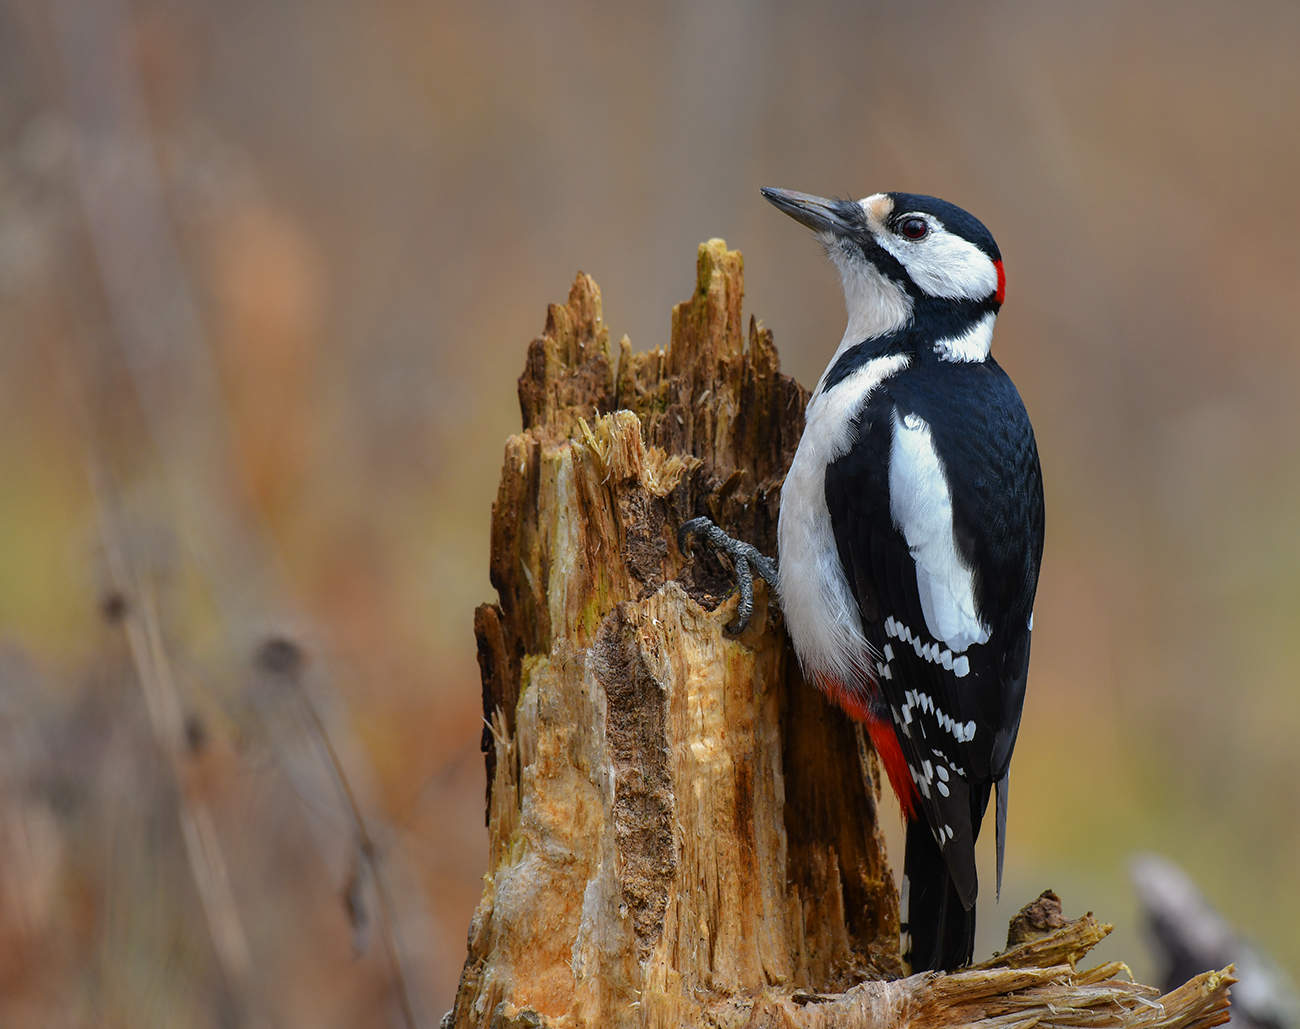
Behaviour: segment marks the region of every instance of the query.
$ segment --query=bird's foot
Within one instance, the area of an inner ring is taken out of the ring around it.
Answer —
[[[775,560],[765,555],[752,545],[728,535],[707,517],[697,517],[684,522],[679,528],[677,537],[679,549],[686,553],[692,536],[704,537],[713,547],[728,554],[732,559],[740,598],[735,621],[725,628],[729,634],[738,635],[746,629],[753,612],[753,572],[757,572],[771,587],[777,588],[777,565]]]

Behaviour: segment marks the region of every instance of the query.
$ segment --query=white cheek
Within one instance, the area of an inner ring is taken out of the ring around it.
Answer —
[[[998,282],[997,270],[992,260],[973,244],[940,228],[936,228],[925,239],[917,242],[902,241],[884,233],[879,239],[880,245],[900,261],[915,283],[928,295],[951,299],[982,299],[995,294]]]

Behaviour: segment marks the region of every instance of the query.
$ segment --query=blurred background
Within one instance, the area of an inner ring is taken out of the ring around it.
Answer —
[[[1102,952],[1152,976],[1127,867],[1140,849],[1174,857],[1230,921],[1292,972],[1300,967],[1300,638],[1298,248],[1300,221],[1300,7],[1292,3],[714,3],[623,5],[222,0],[0,0],[0,1025],[432,1025],[451,1002],[487,854],[472,608],[490,598],[486,541],[504,437],[519,427],[515,385],[527,344],[581,268],[602,285],[608,325],[643,350],[667,341],[670,306],[692,292],[696,243],[720,235],[747,257],[747,307],[773,328],[786,371],[812,384],[838,341],[844,316],[835,277],[804,230],[759,199],[760,184],[857,197],[886,188],[942,194],[985,220],[1003,248],[1010,285],[994,351],[1019,384],[1037,428],[1047,481],[1049,533],[1028,702],[1014,768],[1007,873],[1001,906],[982,898],[981,950],[999,945],[1007,917],[1045,886],[1121,927]]]

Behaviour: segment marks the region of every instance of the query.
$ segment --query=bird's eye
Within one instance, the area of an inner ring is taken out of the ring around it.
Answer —
[[[908,239],[915,241],[924,238],[929,232],[929,223],[923,218],[914,216],[901,219],[896,228],[898,233]]]

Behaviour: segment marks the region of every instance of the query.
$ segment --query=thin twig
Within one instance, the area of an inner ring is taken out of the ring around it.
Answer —
[[[122,541],[123,533],[113,513],[103,467],[92,452],[88,460],[101,537],[112,590],[128,600],[122,613],[122,623],[155,742],[176,781],[177,813],[191,876],[197,889],[218,964],[234,995],[244,1001],[253,996],[251,952],[231,885],[227,865],[209,806],[185,786],[182,751],[183,721],[181,705],[161,629],[154,589],[136,571]]]
[[[378,857],[378,849],[370,832],[362,809],[323,721],[305,690],[299,688],[298,693],[310,721],[311,727],[325,754],[333,777],[348,810],[359,845],[359,855],[374,883],[381,914],[381,935],[387,958],[393,970],[398,1000],[404,1022],[411,1029],[415,1029],[416,1021],[400,950],[395,937],[396,925],[392,900]]]

